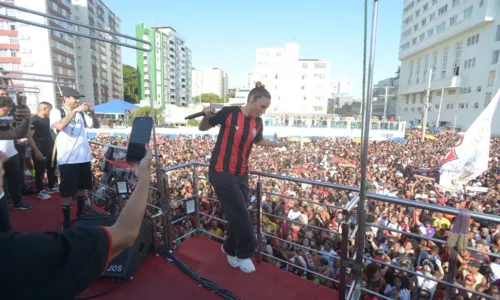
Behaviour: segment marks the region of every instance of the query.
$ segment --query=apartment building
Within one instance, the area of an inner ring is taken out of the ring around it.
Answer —
[[[420,124],[422,120],[427,88],[430,80],[430,106],[428,110],[428,126],[455,126],[465,131],[490,101],[500,86],[498,74],[500,65],[500,1],[492,0],[405,0],[402,18],[402,25],[399,57],[401,61],[397,115],[411,124]],[[492,134],[500,134],[500,113],[497,111],[493,120]]]
[[[123,83],[121,67],[121,49],[103,42],[98,50],[97,42],[53,30],[2,20],[0,24],[0,38],[3,42],[0,46],[0,66],[7,70],[19,71],[30,73],[69,77],[75,80],[68,80],[59,78],[53,79],[60,83],[75,87],[86,96],[85,99],[97,104],[105,102],[112,98],[123,98]],[[41,0],[37,1],[25,0],[10,0],[5,2],[63,19],[69,19],[108,30],[119,32],[119,26],[120,20],[99,0]],[[39,101],[46,101],[57,105],[58,101],[58,88],[57,84],[16,80],[15,83],[38,89],[39,93],[27,94],[29,107],[34,109]],[[1,8],[0,12],[37,23],[74,31],[75,27],[59,20],[48,20],[43,17],[10,9]],[[93,35],[103,35],[80,27],[78,31]],[[44,79],[52,79],[47,77],[33,76],[23,76],[23,78]]]
[[[388,120],[392,118],[396,118],[397,114],[397,108],[399,77],[391,77],[380,81],[375,85],[373,89],[372,116],[378,117],[382,120]]]
[[[152,45],[152,50],[149,55],[149,66],[147,60],[147,53],[141,51],[137,51],[137,63],[139,74],[139,94],[142,100],[149,100],[152,96],[156,107],[164,109],[166,104],[173,104],[185,106],[192,102],[191,90],[192,86],[192,56],[191,51],[186,45],[185,39],[181,36],[171,27],[148,27],[144,24],[138,24],[136,27],[136,38],[150,41]]]
[[[123,99],[124,95],[122,71],[122,62],[121,47],[110,43],[95,40],[91,40],[87,38],[74,37],[76,51],[75,55],[76,59],[78,87],[81,93],[89,99],[93,98],[96,105],[107,101],[111,99]],[[121,20],[100,0],[72,0],[72,20],[79,22],[101,29],[119,33]],[[109,40],[120,41],[120,38],[109,34],[105,34],[97,30],[89,30],[81,28],[80,30],[97,37],[104,38]]]
[[[229,81],[227,73],[219,68],[215,67],[208,67],[198,70],[192,70],[192,96],[193,98],[202,94],[208,93],[212,93],[217,95],[223,99],[227,97],[228,93],[228,81]]]
[[[352,89],[352,85],[351,81],[343,78],[334,78],[336,79],[331,79],[330,83],[331,85],[331,91],[332,95],[340,95],[338,94],[345,95],[351,95]]]
[[[296,42],[286,44],[284,48],[258,48],[256,51],[256,71],[254,74],[253,80],[262,82],[272,95],[272,101],[271,106],[268,111],[271,113],[285,113],[322,114],[327,112],[328,99],[331,93],[330,80],[330,62],[317,59],[299,59],[300,45]]]

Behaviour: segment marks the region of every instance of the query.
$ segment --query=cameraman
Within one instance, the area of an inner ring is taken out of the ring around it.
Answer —
[[[38,233],[22,233],[18,232],[0,233],[0,288],[2,300],[21,299],[42,299],[61,300],[72,299],[83,291],[105,271],[109,262],[134,243],[139,233],[143,220],[148,197],[149,185],[151,178],[151,166],[152,154],[150,149],[146,146],[146,156],[135,166],[135,173],[137,177],[137,183],[129,199],[117,219],[114,225],[108,227],[74,228],[60,232]],[[0,152],[0,157],[7,158]],[[4,171],[0,167],[0,174]]]
[[[8,157],[2,164],[3,168],[8,171],[1,176],[8,189],[3,187],[3,182],[1,187],[6,191],[0,199],[0,232],[4,232],[12,230],[8,209],[8,199],[7,195],[9,194],[14,204],[14,209],[21,210],[27,210],[32,207],[22,201],[21,183],[19,180],[19,156],[15,148],[13,140],[25,137],[28,133],[30,126],[30,111],[26,108],[20,108],[16,110],[16,119],[22,119],[22,122],[14,129],[3,125],[11,124],[8,116],[14,104],[11,98],[6,96],[7,92],[5,89],[0,89],[0,119],[2,119],[2,129],[0,132],[0,151]]]

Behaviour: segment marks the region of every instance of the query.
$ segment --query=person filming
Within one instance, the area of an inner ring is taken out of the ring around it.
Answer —
[[[34,233],[24,233],[18,232],[0,233],[0,295],[1,300],[34,299],[41,299],[62,300],[73,299],[100,277],[106,269],[108,264],[122,252],[134,243],[139,233],[142,224],[147,203],[151,173],[152,152],[146,145],[146,155],[135,167],[135,174],[138,180],[135,188],[113,226],[106,227],[71,228],[60,232]],[[0,153],[0,160],[8,159],[5,154]],[[4,171],[0,164],[0,175]],[[0,187],[0,194],[3,192]]]
[[[63,229],[69,228],[70,222],[70,209],[73,197],[76,197],[77,203],[77,217],[82,216],[86,198],[86,191],[92,189],[92,178],[91,163],[92,157],[89,143],[88,141],[86,128],[100,128],[99,122],[94,114],[93,107],[88,103],[80,103],[80,98],[85,97],[76,90],[68,87],[61,87],[60,89],[63,99],[63,106],[59,109],[55,109],[50,112],[50,123],[52,128],[58,131],[55,141],[56,149],[56,160],[59,167],[60,183],[59,189],[60,193],[63,216]]]
[[[23,138],[27,136],[30,128],[31,120],[31,115],[30,111],[27,107],[21,108],[17,108],[15,114],[15,119],[22,121],[14,127],[4,125],[12,123],[9,116],[10,112],[14,106],[13,100],[9,97],[6,89],[0,88],[0,118],[3,122],[0,132],[0,150],[6,155],[6,159],[2,161],[1,165],[3,169],[8,169],[8,173],[2,172],[1,178],[5,185],[10,184],[10,192],[5,191],[0,198],[0,232],[7,232],[12,230],[12,226],[8,208],[8,203],[9,199],[7,195],[8,193],[14,205],[14,209],[21,210],[31,209],[30,205],[22,201],[22,196],[21,185],[18,176],[19,172],[19,156],[14,145],[14,140]],[[0,187],[3,191],[3,182]]]
[[[222,251],[227,255],[228,262],[232,267],[237,268],[246,273],[255,272],[255,267],[251,259],[256,249],[256,238],[253,228],[252,222],[247,210],[247,206],[249,194],[248,177],[249,171],[248,160],[254,144],[266,147],[281,147],[286,146],[287,142],[277,142],[269,140],[263,138],[263,122],[261,118],[271,103],[271,95],[260,82],[257,82],[256,87],[250,91],[246,105],[241,107],[233,106],[221,108],[215,115],[209,106],[203,109],[205,115],[199,124],[199,130],[204,131],[208,130],[215,126],[220,125],[218,137],[211,156],[209,168],[209,179],[221,204],[222,209],[228,220],[227,237],[222,247]]]

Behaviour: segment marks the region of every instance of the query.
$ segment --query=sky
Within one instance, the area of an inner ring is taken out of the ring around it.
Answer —
[[[331,77],[351,79],[353,96],[360,97],[362,92],[362,77],[364,4],[364,0],[310,0],[306,1],[292,0],[257,0],[241,2],[232,0],[200,0],[182,1],[144,0],[131,6],[127,0],[104,0],[105,4],[122,19],[121,30],[123,34],[135,36],[135,24],[144,23],[149,26],[171,26],[186,40],[186,44],[192,51],[192,64],[193,68],[218,67],[228,73],[230,87],[246,86],[247,73],[255,70],[256,48],[282,48],[285,44],[295,40],[300,43],[300,58],[313,58],[331,61]],[[379,7],[374,75],[375,82],[395,75],[399,64],[398,55],[403,1],[399,0],[380,1]],[[135,50],[123,48],[123,63],[136,66]],[[369,18],[368,22],[369,38],[371,30],[372,0],[369,0]]]

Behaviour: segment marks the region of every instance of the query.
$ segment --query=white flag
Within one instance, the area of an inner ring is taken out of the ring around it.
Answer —
[[[456,147],[451,149],[441,162],[440,173],[440,186],[449,190],[462,190],[462,186],[468,182],[478,177],[488,169],[492,119],[499,101],[500,95],[500,89],[489,104],[481,113],[478,117],[465,133]]]

